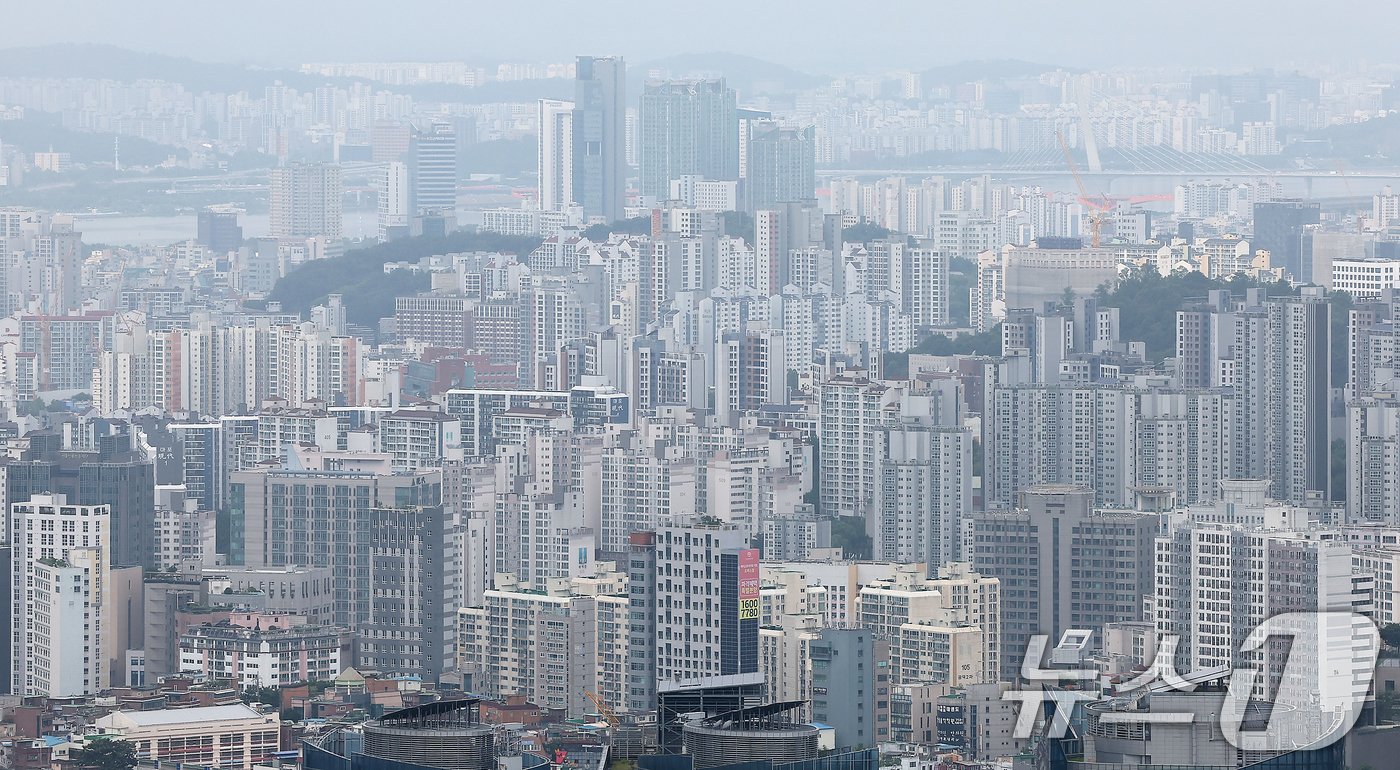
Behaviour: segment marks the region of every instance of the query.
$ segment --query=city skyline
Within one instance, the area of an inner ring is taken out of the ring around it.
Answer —
[[[1353,18],[1360,4],[1056,7],[1026,2],[712,5],[263,3],[217,8],[144,0],[99,7],[89,0],[36,8],[1,36],[0,73],[0,601],[0,770],[384,770],[1086,770],[1093,768],[1381,770],[1400,752],[1400,67],[1345,60],[1390,51],[1387,22]]]

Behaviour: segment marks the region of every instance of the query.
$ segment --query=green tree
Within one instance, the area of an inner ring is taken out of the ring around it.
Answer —
[[[442,237],[428,236],[409,238],[349,250],[341,257],[306,262],[279,280],[267,299],[282,303],[284,310],[305,315],[314,305],[324,302],[329,294],[343,294],[348,321],[372,327],[381,318],[393,314],[394,299],[429,289],[430,276],[402,271],[385,274],[382,267],[388,262],[411,261],[438,254],[480,251],[526,256],[541,244],[541,238],[503,235],[496,233],[462,231]]]
[[[946,356],[951,355],[999,355],[1001,350],[1001,327],[998,325],[985,332],[952,336],[936,333],[928,335],[920,344],[913,349],[912,353]],[[908,353],[886,353],[883,358],[883,376],[887,379],[904,379],[908,377]]]
[[[131,770],[135,767],[137,759],[134,745],[127,741],[109,738],[97,738],[88,742],[86,746],[73,753],[72,758],[76,766],[93,770]]]
[[[843,229],[842,234],[843,241],[854,243],[866,243],[885,239],[891,235],[893,231],[863,219],[856,224]]]
[[[843,549],[846,557],[852,559],[871,559],[873,552],[873,543],[865,528],[865,518],[860,516],[839,516],[832,519],[832,545]]]
[[[276,686],[262,687],[250,687],[244,689],[240,697],[243,702],[249,704],[260,703],[275,708],[281,708],[281,690]]]
[[[971,325],[970,310],[970,290],[977,284],[978,269],[975,261],[954,256],[950,262],[949,289],[949,320],[951,325],[955,326]]]
[[[613,233],[636,235],[647,235],[651,233],[652,222],[650,216],[645,216],[615,221],[609,224],[601,224],[590,226],[583,231],[583,236],[592,241],[604,241]]]
[[[1240,273],[1227,279],[1214,279],[1195,271],[1179,271],[1164,277],[1153,268],[1144,266],[1122,274],[1115,282],[1101,286],[1095,293],[1101,307],[1119,307],[1122,338],[1129,341],[1141,341],[1146,344],[1148,360],[1156,362],[1175,354],[1176,312],[1192,298],[1204,298],[1209,291],[1223,289],[1240,296],[1249,288],[1264,288],[1271,297],[1297,294],[1296,290],[1285,282],[1261,282]],[[1332,337],[1336,339],[1340,323],[1342,363],[1345,363],[1346,314],[1336,312],[1335,305],[1332,317]],[[1336,362],[1334,358],[1333,372],[1335,381]]]
[[[723,224],[725,234],[732,237],[741,237],[748,245],[753,245],[755,241],[755,222],[753,217],[744,211],[727,211],[721,213],[720,217]]]
[[[1400,624],[1388,624],[1383,626],[1379,629],[1381,641],[1385,647],[1395,650],[1400,650]]]

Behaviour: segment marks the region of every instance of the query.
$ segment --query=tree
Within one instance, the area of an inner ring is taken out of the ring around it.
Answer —
[[[949,291],[949,322],[954,326],[971,325],[970,310],[970,290],[977,285],[978,269],[975,261],[959,257],[953,257],[950,262]]]
[[[873,543],[865,528],[865,518],[860,516],[838,516],[833,519],[831,529],[832,545],[843,549],[846,558],[853,559],[871,559],[873,552]]]
[[[601,224],[590,226],[583,231],[583,236],[592,241],[599,242],[606,241],[610,234],[614,233],[636,235],[650,235],[652,226],[652,222],[650,216],[645,216],[615,221],[609,224]]]
[[[393,314],[395,297],[412,295],[430,288],[431,279],[427,275],[402,271],[385,274],[382,267],[389,262],[414,261],[431,255],[480,251],[528,256],[542,241],[539,237],[513,236],[496,233],[458,231],[445,236],[426,236],[407,238],[350,250],[340,257],[306,262],[279,280],[267,299],[281,302],[286,311],[304,314],[333,293],[342,294],[349,322],[369,326],[375,325],[379,318]]]
[[[732,237],[740,237],[748,244],[753,245],[756,237],[755,222],[753,217],[744,211],[727,211],[721,213],[720,217],[723,224],[725,234]]]
[[[1227,279],[1214,279],[1195,271],[1179,271],[1163,277],[1154,268],[1143,266],[1124,273],[1114,282],[1102,286],[1094,293],[1101,307],[1119,307],[1122,339],[1130,341],[1141,341],[1146,344],[1148,361],[1157,362],[1175,354],[1176,314],[1191,298],[1204,298],[1210,290],[1223,289],[1241,297],[1248,288],[1265,288],[1271,297],[1298,294],[1287,282],[1263,283],[1244,274],[1237,274]],[[1346,312],[1337,313],[1334,306],[1332,322],[1336,336],[1336,325],[1340,323],[1342,337],[1345,341]],[[1345,347],[1343,343],[1342,350],[1344,363]]]
[[[1379,631],[1381,640],[1385,647],[1392,649],[1400,649],[1400,624],[1388,624],[1381,627]]]
[[[281,690],[276,686],[262,687],[250,687],[244,689],[240,697],[243,702],[248,704],[259,703],[276,708],[281,708]]]
[[[843,241],[855,243],[865,243],[882,240],[890,236],[893,231],[863,219],[856,224],[846,228],[842,232]]]
[[[134,745],[127,741],[109,738],[94,738],[85,747],[72,754],[73,761],[78,767],[96,770],[131,770],[135,767],[137,759]]]

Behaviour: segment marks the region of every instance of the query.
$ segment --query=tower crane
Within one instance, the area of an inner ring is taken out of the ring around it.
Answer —
[[[1089,195],[1066,141],[1063,132],[1057,132],[1057,138],[1079,193],[1078,201],[1089,209],[1088,215],[1092,238],[1091,242],[1093,247],[1099,247],[1101,243],[1102,226],[1105,215],[1116,207],[1115,203],[1106,196],[1102,195],[1095,197]]]
[[[613,710],[596,694],[590,691],[585,691],[584,694],[592,703],[609,726],[614,728],[619,727],[621,723]]]

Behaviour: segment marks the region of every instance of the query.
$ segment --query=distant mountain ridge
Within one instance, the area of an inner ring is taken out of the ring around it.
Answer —
[[[1075,69],[1015,59],[991,59],[966,61],[932,67],[924,70],[920,73],[925,87],[941,85],[948,86],[981,80],[997,81],[1014,78],[1029,77],[1057,70],[1079,72]]]
[[[719,52],[705,52],[674,55],[644,62],[628,63],[630,89],[634,88],[639,92],[650,71],[659,70],[673,78],[681,78],[698,75],[722,75],[731,87],[745,94],[770,94],[818,87],[830,81],[827,77],[799,71],[784,65],[742,54]]]
[[[93,78],[126,81],[149,79],[179,83],[192,92],[257,92],[276,81],[303,92],[327,84],[344,87],[359,81],[388,89],[385,84],[358,78],[320,76],[291,69],[263,68],[235,63],[203,62],[181,57],[139,52],[108,44],[57,44],[41,46],[0,49],[0,74],[13,77]],[[684,53],[646,61],[628,61],[628,93],[636,95],[653,71],[665,77],[722,76],[744,96],[770,95],[819,87],[831,81],[828,76],[801,71],[778,63],[743,54],[720,52]],[[395,91],[423,99],[477,103],[500,101],[531,101],[538,98],[570,98],[574,84],[562,78],[523,81],[491,82],[478,87],[437,84],[392,87]],[[1012,58],[961,62],[921,70],[925,88],[981,80],[994,81],[1032,76],[1061,68]]]
[[[0,74],[13,77],[87,78],[127,81],[150,79],[178,83],[194,93],[247,91],[253,95],[277,81],[299,91],[308,91],[327,84],[344,87],[361,81],[383,89],[390,86],[367,79],[323,76],[287,69],[260,68],[231,63],[202,62],[186,58],[139,52],[110,45],[86,44],[55,44],[43,46],[0,49]],[[573,93],[572,82],[561,79],[491,82],[476,88],[447,84],[428,84],[392,87],[395,91],[423,99],[479,103],[495,101],[529,101],[539,98],[561,98]]]

